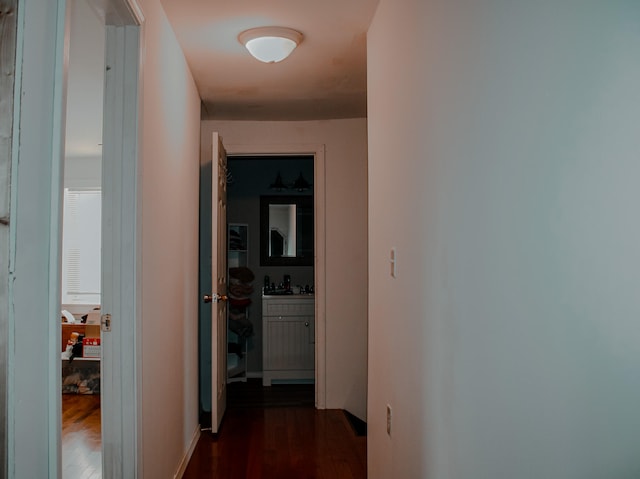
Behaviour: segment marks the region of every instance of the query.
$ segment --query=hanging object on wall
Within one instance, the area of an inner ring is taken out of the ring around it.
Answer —
[[[275,181],[270,185],[270,189],[278,191],[281,191],[287,188],[282,179],[280,172],[278,172]]]
[[[300,174],[292,186],[292,189],[294,189],[300,192],[308,190],[312,187],[311,186],[303,176],[301,171]]]

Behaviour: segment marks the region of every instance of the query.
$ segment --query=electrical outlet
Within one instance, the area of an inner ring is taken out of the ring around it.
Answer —
[[[387,414],[387,433],[390,437],[391,436],[392,416],[392,410],[391,406],[387,404],[386,408]]]

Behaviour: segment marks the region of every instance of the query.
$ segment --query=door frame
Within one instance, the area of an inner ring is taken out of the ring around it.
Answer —
[[[63,143],[64,139],[64,71],[66,0],[47,2],[18,1],[17,19],[16,58],[12,143],[10,226],[9,237],[9,280],[7,425],[8,477],[58,477],[60,473],[60,413],[61,405],[60,342],[61,322],[54,320],[60,315],[60,269]]]
[[[246,156],[305,155],[314,155],[314,249],[315,253],[314,270],[315,316],[315,405],[316,409],[326,409],[326,216],[325,163],[325,144],[307,144],[286,143],[282,144],[224,144],[228,156]]]
[[[142,66],[140,62],[144,16],[136,0],[110,0],[111,11],[106,13],[106,70],[105,77],[102,182],[103,199],[102,214],[102,314],[111,314],[112,332],[102,334],[101,385],[102,461],[103,478],[142,477],[142,459],[136,452],[142,450],[142,416],[138,392],[141,388],[141,324],[135,320],[141,316],[141,304],[138,300],[142,292],[140,268],[140,186],[141,173],[138,158],[140,150],[139,134],[142,130],[139,114],[142,102],[141,86]]]
[[[9,241],[9,282],[7,414],[7,477],[61,477],[61,394],[60,321],[54,320],[60,316],[61,222],[63,176],[67,31],[67,0],[31,2],[20,0],[18,4],[11,176],[11,201]],[[118,260],[111,271],[111,280],[120,286],[112,291],[114,306],[114,336],[103,344],[103,356],[108,358],[103,365],[103,402],[114,403],[108,425],[103,422],[103,444],[110,444],[103,457],[104,478],[140,476],[142,468],[137,454],[141,439],[138,433],[140,420],[138,332],[136,321],[139,305],[135,302],[140,290],[138,265],[139,253],[137,207],[110,212],[114,219],[106,245],[117,245]],[[120,193],[120,200],[139,204],[137,164],[140,126],[137,115],[141,101],[140,86],[141,28],[144,18],[136,0],[108,0],[102,4],[107,23],[116,26],[121,35],[112,35],[111,47],[118,59],[112,68],[117,101],[105,103],[105,116],[110,110],[116,126],[109,140],[115,148],[105,181]],[[119,327],[122,343],[115,338]]]
[[[16,67],[17,14],[3,16],[0,20],[0,38],[2,38],[2,47],[0,51],[0,69],[3,73],[0,77],[0,98],[5,99],[0,104],[0,256],[3,260],[0,269],[0,444],[7,444],[7,417],[8,353],[9,343],[8,339],[9,297],[9,265],[4,259],[10,256],[9,240],[11,175],[12,152],[13,108],[14,86]],[[0,450],[0,479],[5,479],[8,473],[7,458],[7,448],[3,446]],[[0,9],[3,13],[13,11],[17,8],[17,0],[0,0]]]

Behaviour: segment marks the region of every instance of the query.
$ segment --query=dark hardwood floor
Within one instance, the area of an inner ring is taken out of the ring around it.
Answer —
[[[366,436],[357,436],[342,410],[315,410],[314,405],[314,385],[277,385],[263,389],[259,380],[245,383],[231,383],[228,388],[228,406],[219,434],[214,436],[209,432],[203,432],[183,477],[187,479],[209,478],[214,479],[366,479]],[[62,457],[63,479],[101,479],[100,395],[63,394]]]
[[[313,405],[314,385],[278,386],[263,388],[259,383],[250,382],[229,384],[228,407],[219,433],[215,436],[208,432],[203,432],[183,477],[187,479],[213,478],[218,479],[348,479],[366,479],[366,436],[357,436],[341,410],[316,410]]]
[[[102,475],[101,434],[100,395],[62,394],[62,479],[100,479]]]
[[[269,387],[262,387],[262,379],[249,379],[245,382],[237,382],[228,384],[227,405],[228,409],[239,408],[254,408],[287,407],[306,406],[313,407],[315,402],[315,384],[275,384]]]

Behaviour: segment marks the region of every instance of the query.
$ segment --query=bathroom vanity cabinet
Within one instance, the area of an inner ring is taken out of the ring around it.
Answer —
[[[273,380],[313,380],[315,372],[315,359],[314,300],[313,295],[297,295],[275,296],[263,295],[262,301],[263,321],[263,386],[270,386]]]

